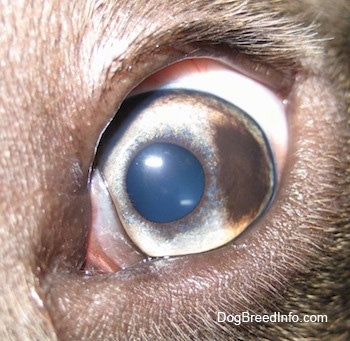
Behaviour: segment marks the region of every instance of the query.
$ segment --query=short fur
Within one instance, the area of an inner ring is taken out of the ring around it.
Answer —
[[[350,248],[350,180],[349,135],[350,93],[350,3],[346,0],[331,1],[313,0],[215,0],[85,1],[1,1],[0,80],[0,177],[1,181],[0,222],[0,340],[114,340],[224,340],[350,340],[350,279],[349,270]],[[257,65],[267,65],[295,80],[290,99],[291,151],[286,171],[274,203],[264,216],[236,241],[213,252],[147,263],[116,274],[85,277],[78,270],[84,259],[86,235],[89,217],[88,176],[98,138],[128,92],[150,73],[185,55],[208,55],[214,46],[223,48],[225,58],[241,58]],[[256,313],[328,314],[328,322],[315,324],[234,324],[216,322],[216,311],[238,314],[247,310]]]

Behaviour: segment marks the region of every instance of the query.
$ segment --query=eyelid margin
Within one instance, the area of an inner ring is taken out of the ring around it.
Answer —
[[[91,178],[90,184],[91,210],[91,223],[88,240],[88,250],[84,268],[88,272],[96,270],[104,272],[116,272],[120,270],[131,266],[147,258],[147,256],[138,251],[125,233],[118,218],[103,178],[98,169],[94,169]]]
[[[264,62],[263,56],[250,56],[243,53],[239,52],[233,47],[222,44],[218,44],[212,45],[204,43],[197,43],[195,44],[189,44],[177,49],[173,48],[173,53],[179,57],[169,60],[167,64],[147,75],[144,79],[148,78],[154,74],[173,65],[187,60],[196,59],[196,60],[205,59],[211,60],[221,64],[228,68],[232,69],[239,73],[257,81],[269,88],[282,98],[287,97],[294,85],[299,68],[296,63],[294,64],[277,68]]]

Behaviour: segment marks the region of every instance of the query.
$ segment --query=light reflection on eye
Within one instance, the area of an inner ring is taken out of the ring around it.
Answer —
[[[197,72],[189,72],[191,61],[178,63],[150,77],[136,89],[121,107],[112,125],[108,128],[97,155],[96,170],[91,180],[106,184],[116,212],[113,224],[109,222],[110,239],[115,239],[115,251],[100,245],[98,257],[92,255],[90,265],[96,265],[96,259],[105,253],[122,267],[144,257],[137,249],[150,256],[170,256],[204,252],[221,246],[234,239],[262,214],[272,199],[277,179],[283,167],[286,151],[286,119],[281,101],[277,96],[260,84],[227,68],[216,62],[204,60],[196,62]],[[120,245],[128,243],[123,261],[113,255],[119,252]],[[100,227],[95,225],[90,237],[90,245],[97,243],[91,241],[99,232]],[[175,72],[180,63],[184,67],[181,72]],[[273,153],[277,160],[277,170],[274,163]],[[94,212],[99,216],[97,207],[93,206]],[[207,67],[197,69],[202,63]],[[100,171],[105,182],[98,176]],[[137,248],[132,247],[129,237]]]
[[[151,156],[145,159],[145,164],[147,167],[156,168],[161,168],[163,165],[163,159],[159,157],[155,156]]]

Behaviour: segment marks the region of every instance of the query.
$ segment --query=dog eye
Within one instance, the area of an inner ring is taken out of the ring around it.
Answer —
[[[282,101],[276,94],[258,82],[212,60],[199,59],[184,61],[173,65],[151,76],[136,88],[124,102],[103,137],[98,149],[92,177],[92,197],[93,217],[87,258],[89,265],[113,271],[127,266],[146,257],[174,256],[204,252],[224,245],[234,239],[263,214],[271,202],[286,158],[287,130],[285,111]]]

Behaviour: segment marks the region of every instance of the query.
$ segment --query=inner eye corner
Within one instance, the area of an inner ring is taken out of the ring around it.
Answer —
[[[210,89],[194,89],[193,79],[204,72],[178,77],[175,82],[173,77],[179,65],[173,64],[170,71],[165,69],[160,71],[163,83],[159,89],[147,79],[131,92],[116,115],[117,119],[105,131],[98,147],[94,167],[102,174],[108,193],[112,197],[118,228],[119,233],[130,239],[127,250],[134,255],[118,261],[126,263],[121,268],[128,267],[149,257],[164,257],[206,252],[227,244],[238,236],[270,206],[277,186],[275,182],[277,173],[274,158],[278,152],[272,150],[268,142],[270,138],[259,123],[259,118],[252,117],[262,138],[268,145],[262,148],[256,141],[251,129],[241,122],[237,112],[242,112],[248,116],[246,109],[235,103],[230,105],[229,98],[210,93]],[[246,133],[228,133],[220,128],[218,124],[223,118],[225,122],[234,122]],[[220,106],[231,106],[228,117],[208,107],[205,95]],[[252,155],[259,160],[243,161],[247,157],[243,143],[237,138],[239,134],[246,143],[251,139],[249,143]],[[184,95],[198,94],[200,101],[184,102],[180,97]],[[258,176],[251,173],[250,167],[257,167],[258,163],[266,171],[261,171]],[[230,70],[235,76],[232,81],[242,80],[245,76]],[[186,163],[190,164],[191,156],[197,166],[190,171]],[[233,199],[232,188],[242,196],[241,200]],[[253,193],[261,199],[260,203],[248,198]],[[192,197],[187,193],[191,187],[197,187]],[[230,142],[237,159],[228,152]],[[253,185],[244,180],[247,176],[254,179]],[[165,149],[159,154],[152,154],[156,148]],[[255,193],[258,187],[266,188],[265,192]],[[272,107],[275,111],[281,108],[272,101]],[[266,183],[273,184],[260,186],[257,178]],[[199,149],[201,153],[191,151],[191,146]],[[213,68],[224,74],[221,66]],[[182,86],[188,78],[191,85]],[[197,173],[202,168],[202,181]],[[160,76],[156,74],[149,77],[151,80]],[[166,75],[171,80],[164,85]],[[232,198],[223,204],[222,198]],[[249,216],[254,210],[258,213],[254,216]],[[114,241],[115,246],[124,242]],[[257,87],[260,91],[263,87],[260,83]],[[258,101],[263,96],[256,94]],[[244,81],[248,84],[252,84],[252,80]],[[172,165],[165,170],[167,163]],[[199,245],[198,249],[193,248],[195,244]],[[202,156],[207,164],[203,165]],[[241,84],[234,87],[239,90]],[[182,142],[190,137],[187,143]],[[178,165],[183,163],[183,169]],[[151,185],[151,179],[156,182]],[[172,177],[168,172],[173,171]],[[222,138],[223,134],[227,141]]]

